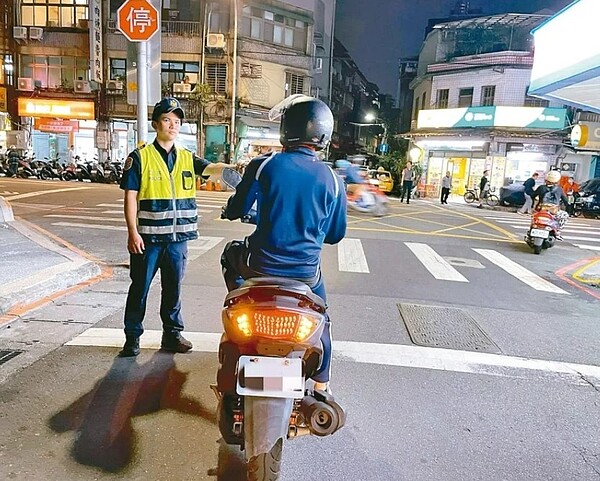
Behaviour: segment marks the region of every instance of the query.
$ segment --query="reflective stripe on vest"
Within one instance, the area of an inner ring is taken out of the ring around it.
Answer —
[[[192,153],[186,150],[177,148],[176,153],[176,159],[172,173],[168,171],[167,164],[152,143],[139,150],[141,169],[141,187],[137,195],[138,205],[138,232],[143,235],[151,236],[151,242],[161,242],[180,241],[197,238],[197,231],[196,184]]]

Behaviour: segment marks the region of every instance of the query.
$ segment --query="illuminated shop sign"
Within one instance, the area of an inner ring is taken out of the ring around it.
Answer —
[[[76,119],[83,120],[93,120],[95,117],[94,102],[76,101],[66,101],[50,99],[36,99],[18,98],[18,112],[19,116],[29,117],[48,118]]]
[[[434,128],[480,128],[507,127],[537,129],[561,129],[565,127],[566,119],[566,109],[560,108],[526,107],[495,107],[474,107],[450,109],[424,110],[419,111],[417,129]]]
[[[573,126],[570,136],[571,145],[576,149],[595,150],[600,150],[600,123],[584,122]]]

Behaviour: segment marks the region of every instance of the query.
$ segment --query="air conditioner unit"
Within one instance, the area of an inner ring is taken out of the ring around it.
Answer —
[[[28,38],[27,33],[27,27],[18,26],[14,26],[13,29],[13,35],[14,39],[26,39]]]
[[[221,49],[225,47],[225,38],[224,34],[213,33],[209,33],[207,36],[206,43],[206,47],[211,48],[216,48]]]
[[[91,91],[91,86],[89,81],[80,80],[76,80],[74,86],[74,91],[78,93],[90,93]]]
[[[191,84],[181,83],[174,83],[173,86],[173,93],[182,93],[186,92],[187,93],[191,92]]]
[[[23,91],[34,91],[34,82],[33,78],[18,77],[18,90]]]
[[[39,27],[30,27],[29,30],[29,38],[33,40],[41,40],[43,36],[43,28]]]
[[[124,86],[122,81],[114,80],[110,80],[112,81],[108,81],[106,85],[106,89],[109,91],[122,91]]]

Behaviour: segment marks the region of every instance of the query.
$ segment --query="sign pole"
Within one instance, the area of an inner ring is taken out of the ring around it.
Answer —
[[[147,70],[147,41],[142,41],[137,43],[137,92],[137,138],[138,146],[146,142],[148,134],[148,112],[147,105],[148,93]]]

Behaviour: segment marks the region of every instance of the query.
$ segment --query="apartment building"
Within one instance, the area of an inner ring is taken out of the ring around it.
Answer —
[[[160,31],[148,43],[147,69],[149,98],[153,100],[167,94],[179,97],[187,114],[180,139],[187,147],[212,160],[242,156],[260,148],[260,142],[269,147],[277,147],[278,124],[269,122],[266,115],[269,109],[287,96],[296,93],[314,94],[328,101],[335,3],[318,0],[247,0],[149,0],[161,13]],[[124,3],[120,0],[17,0],[13,14],[16,44],[14,54],[17,113],[31,132],[31,145],[37,155],[65,155],[69,146],[74,145],[77,154],[88,157],[97,152],[119,158],[135,147],[137,106],[136,45],[128,41],[117,27],[117,10]],[[152,140],[151,126],[148,140]]]
[[[523,14],[502,14],[498,15],[463,19],[437,24],[426,37],[419,56],[416,78],[411,83],[413,101],[411,129],[407,136],[411,139],[413,159],[422,162],[424,169],[423,183],[432,195],[437,195],[441,178],[449,170],[453,176],[453,193],[462,194],[466,188],[477,184],[484,170],[490,170],[492,185],[498,188],[509,183],[526,180],[533,172],[545,173],[551,166],[562,164],[575,166],[587,160],[569,156],[562,146],[567,134],[570,113],[560,102],[543,100],[528,95],[533,58],[533,38],[529,32],[547,18],[543,15]]]

